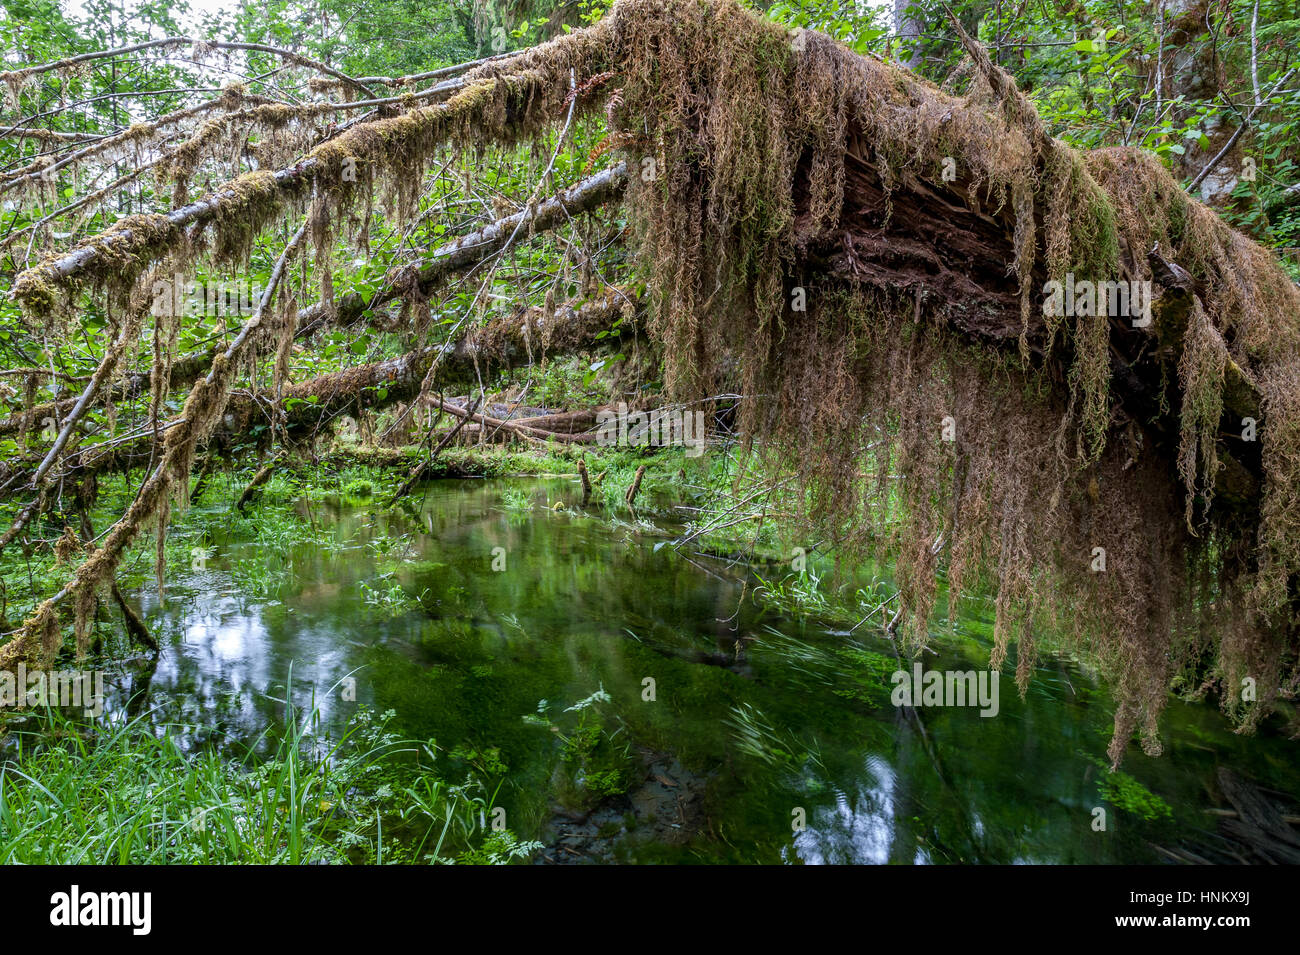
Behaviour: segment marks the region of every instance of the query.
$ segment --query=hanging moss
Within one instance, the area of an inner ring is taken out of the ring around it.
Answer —
[[[1220,674],[1257,673],[1270,695],[1297,682],[1297,636],[1281,618],[1300,564],[1300,424],[1297,292],[1271,257],[1186,196],[1157,161],[1128,150],[1083,155],[1047,137],[1037,116],[1006,74],[985,63],[964,96],[953,96],[891,64],[856,56],[816,33],[788,32],[726,0],[621,0],[608,18],[624,85],[610,116],[633,167],[654,172],[631,179],[629,209],[671,393],[682,400],[737,387],[748,396],[742,425],[774,463],[794,466],[813,519],[842,546],[886,543],[896,550],[906,638],[914,648],[926,641],[937,572],[946,562],[953,593],[990,585],[996,593],[994,665],[1001,665],[1013,640],[1022,689],[1032,674],[1038,634],[1049,629],[1090,650],[1108,671],[1118,699],[1112,760],[1138,730],[1148,751],[1159,751],[1157,724],[1170,680],[1211,617],[1235,595],[1248,603],[1218,642]],[[965,199],[988,215],[1008,209],[1014,223],[1010,269],[1025,326],[1019,365],[948,332],[940,312],[915,295],[857,289],[831,274],[803,274],[801,251],[835,228],[846,203],[847,150],[855,148],[882,178],[886,219],[893,194],[910,175],[928,180],[945,157],[956,157],[969,182]],[[1158,241],[1205,286],[1203,310],[1196,313],[1168,380],[1180,387],[1181,443],[1175,466],[1140,451],[1142,422],[1130,421],[1111,393],[1111,329],[1105,318],[1043,316],[1032,306],[1042,278],[1096,281],[1152,277],[1142,255]],[[1257,537],[1258,563],[1224,559],[1241,529],[1209,524],[1218,463],[1216,444],[1228,361],[1260,389],[1273,413],[1263,442],[1267,483]],[[1027,339],[1031,323],[1047,354],[1031,363]],[[791,309],[791,288],[805,292],[807,312]],[[939,437],[944,419],[955,423],[955,441]],[[881,523],[899,499],[902,521]],[[869,446],[874,482],[861,479]],[[1051,376],[1064,363],[1065,389]],[[1263,701],[1242,722],[1268,711]]]
[[[55,253],[17,278],[13,293],[28,315],[39,322],[58,312],[62,303],[54,290],[64,283],[63,274],[74,274],[77,286],[94,288],[107,282],[126,290],[145,268],[209,230],[217,262],[241,264],[257,234],[316,187],[338,210],[354,198],[356,182],[370,183],[379,173],[397,192],[399,219],[409,216],[425,163],[443,144],[494,141],[509,144],[534,134],[565,114],[569,92],[607,59],[606,27],[601,25],[558,39],[542,48],[467,73],[463,89],[445,102],[428,106],[403,115],[359,124],[314,149],[305,160],[280,177],[267,169],[241,176],[212,193],[190,234],[162,215],[133,216],[71,251],[94,245],[96,253],[67,270],[68,253]],[[228,125],[228,117],[210,121],[172,156],[163,170],[174,178],[176,202],[184,201],[194,166]],[[253,117],[274,125],[287,117],[279,108],[270,108]],[[304,115],[317,107],[305,107],[297,111]]]
[[[280,216],[282,200],[279,185],[273,172],[262,170],[243,175],[229,183],[222,191],[219,207],[213,218],[213,258],[217,263],[240,266],[246,261],[254,241],[264,228]]]
[[[62,301],[61,291],[70,298],[79,286],[108,287],[120,293],[129,289],[145,264],[155,259],[158,247],[167,247],[177,238],[180,232],[164,214],[140,214],[125,217],[104,233],[80,242],[68,255],[89,249],[96,253],[96,266],[90,276],[81,279],[70,288],[55,266],[53,257],[18,275],[11,294],[33,323],[40,324],[60,314]]]

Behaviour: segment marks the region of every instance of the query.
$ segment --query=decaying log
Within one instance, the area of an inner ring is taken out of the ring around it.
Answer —
[[[591,435],[578,435],[547,431],[507,420],[474,413],[441,399],[436,399],[434,406],[453,415],[475,421],[488,428],[510,431],[532,442],[545,445],[549,440],[564,444],[583,444],[593,442],[596,438]]]
[[[640,465],[635,473],[634,478],[625,495],[625,502],[629,507],[633,506],[636,497],[639,491],[646,469],[646,465]]]
[[[1300,834],[1285,822],[1281,813],[1253,786],[1240,779],[1224,767],[1219,767],[1217,778],[1220,790],[1236,811],[1235,816],[1224,819],[1221,825],[1225,832],[1239,840],[1268,862],[1276,864],[1300,864]]]
[[[970,185],[960,174],[950,183],[909,174],[897,176],[888,190],[868,142],[854,129],[846,161],[846,193],[852,197],[835,229],[812,234],[807,173],[796,182],[796,231],[805,257],[801,265],[855,287],[908,293],[967,339],[1014,351],[1023,337],[1032,361],[1067,364],[1073,355],[1058,344],[1049,360],[1047,327],[1041,309],[1034,308],[1026,328],[1015,281],[1007,278],[1014,255],[1015,221],[1008,207],[994,214],[981,208]],[[1162,395],[1162,382],[1178,364],[1187,318],[1199,291],[1187,271],[1155,250],[1147,258],[1153,278],[1152,322],[1141,328],[1125,317],[1111,317],[1111,395],[1127,417],[1145,433],[1145,447],[1171,461],[1176,460],[1180,432],[1177,407],[1169,408]],[[1261,500],[1262,466],[1258,445],[1231,439],[1244,417],[1260,417],[1261,393],[1248,374],[1229,357],[1225,371],[1224,402],[1225,424],[1216,449],[1220,463],[1213,508],[1254,514]],[[1039,255],[1030,287],[1042,289],[1047,278]]]
[[[584,507],[588,504],[592,491],[592,486],[584,459],[579,459],[577,467],[580,478],[583,491],[582,506]]]
[[[225,455],[247,441],[254,425],[273,424],[292,440],[307,440],[346,417],[415,400],[436,361],[439,380],[451,384],[476,380],[475,364],[482,370],[526,359],[530,348],[536,356],[544,346],[553,354],[624,342],[638,333],[637,300],[629,293],[615,287],[590,302],[557,308],[552,320],[541,314],[523,313],[502,317],[450,344],[421,348],[397,357],[329,373],[284,388],[278,403],[271,393],[236,390],[230,395],[222,416],[207,442],[208,449]],[[154,451],[152,431],[147,431],[70,451],[63,460],[61,474],[69,478],[81,474],[119,471],[148,464]],[[513,420],[506,429],[535,441],[553,436],[563,443],[585,443],[595,439],[580,426],[591,412],[574,412],[558,419],[552,430],[548,422],[525,419]],[[20,470],[7,481],[10,495],[30,484],[30,477]],[[624,320],[617,332],[602,339],[596,338],[621,316]],[[487,417],[486,424],[495,430],[502,419]],[[529,340],[541,328],[546,342]],[[165,433],[174,422],[162,426]],[[38,511],[32,507],[28,520]]]
[[[248,503],[252,501],[260,489],[272,476],[279,462],[271,461],[259,469],[242,492],[236,504],[236,509],[242,513]]]
[[[362,314],[401,297],[414,287],[426,296],[450,275],[478,264],[504,248],[516,234],[540,234],[564,224],[574,217],[597,208],[620,197],[627,183],[627,164],[620,163],[582,181],[554,196],[511,215],[500,218],[478,230],[436,248],[422,261],[395,270],[385,278],[382,291],[368,299],[355,292],[345,295],[336,303],[317,304],[300,312],[298,337],[304,337],[329,324],[346,325],[360,318]]]

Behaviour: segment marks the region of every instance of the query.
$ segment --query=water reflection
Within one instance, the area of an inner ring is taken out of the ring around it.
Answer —
[[[897,813],[895,790],[897,779],[891,766],[879,755],[871,755],[864,762],[863,779],[858,781],[854,797],[837,789],[833,805],[817,809],[814,825],[794,835],[794,849],[800,861],[813,864],[885,864],[891,861],[896,832],[895,821]],[[915,862],[927,861],[924,853],[918,850]]]

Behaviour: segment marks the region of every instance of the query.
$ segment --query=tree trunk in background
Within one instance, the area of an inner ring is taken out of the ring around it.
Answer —
[[[1171,118],[1176,126],[1192,113],[1200,101],[1212,101],[1218,96],[1225,86],[1224,65],[1217,52],[1214,38],[1205,23],[1211,0],[1157,0],[1152,10],[1156,17],[1163,5],[1165,29],[1162,65],[1158,79],[1161,84],[1161,101],[1166,102],[1181,95],[1186,101],[1182,107],[1171,112]],[[1185,140],[1186,151],[1176,161],[1178,174],[1192,179],[1215,157],[1235,131],[1235,124],[1223,114],[1208,119],[1204,130],[1209,142],[1204,148],[1195,140]],[[1240,139],[1200,184],[1198,198],[1212,206],[1222,209],[1237,184],[1241,167],[1242,147]]]
[[[915,72],[921,60],[921,45],[920,41],[921,23],[917,18],[907,16],[908,9],[915,0],[893,0],[894,22],[895,31],[899,38],[897,54],[897,61]]]

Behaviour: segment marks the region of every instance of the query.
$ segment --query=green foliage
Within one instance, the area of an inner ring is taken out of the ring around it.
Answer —
[[[732,716],[726,721],[733,731],[733,741],[740,752],[771,767],[777,767],[789,770],[798,770],[807,766],[821,766],[821,758],[815,742],[811,745],[805,744],[793,733],[776,729],[759,709],[748,703],[742,703],[732,708]]]
[[[445,0],[396,0],[359,7],[341,0],[272,0],[266,3],[242,2],[235,12],[209,15],[205,25],[214,32],[234,31],[254,41],[278,45],[300,45],[311,55],[353,76],[382,75],[397,76],[425,71],[474,58],[480,50],[469,5]],[[271,69],[278,65],[268,58],[262,68]]]
[[[898,660],[893,656],[851,646],[837,648],[836,653],[841,663],[840,678],[832,692],[838,696],[859,701],[873,707],[883,707],[889,702],[891,691],[891,677],[899,668]]]
[[[42,717],[38,729],[15,733],[16,753],[0,766],[0,861],[32,864],[216,864],[409,861],[502,864],[529,856],[539,845],[519,842],[507,831],[485,834],[479,819],[492,808],[477,780],[451,786],[433,775],[434,748],[387,732],[392,711],[379,716],[362,709],[335,737],[322,732],[315,713],[305,719],[290,718],[291,734],[275,743],[268,758],[226,759],[211,750],[185,752],[178,742],[193,727],[165,726],[157,734],[144,717],[111,727],[86,729],[51,712]]]
[[[890,10],[883,6],[851,5],[835,0],[782,0],[765,9],[767,16],[788,27],[816,30],[832,37],[859,53],[876,52],[891,34]]]
[[[348,498],[367,500],[373,497],[374,493],[374,489],[372,483],[365,479],[356,479],[349,482],[342,487],[342,493]]]
[[[1225,83],[1211,94],[1152,87],[1149,64],[1172,53],[1150,7],[1107,0],[1083,0],[1066,10],[957,3],[958,15],[1028,92],[1052,132],[1081,147],[1137,144],[1187,177],[1249,112],[1250,128],[1240,144],[1259,176],[1239,181],[1226,217],[1266,243],[1285,249],[1300,246],[1300,205],[1293,187],[1300,176],[1300,88],[1293,80],[1253,112],[1255,82],[1267,92],[1295,65],[1299,24],[1290,0],[1260,0],[1259,69],[1248,55],[1253,1],[1233,0],[1207,8],[1207,33],[1187,46],[1193,53],[1210,43]],[[406,0],[360,7],[340,0],[270,0],[203,17],[201,34],[283,45],[355,75],[417,72],[530,43],[602,17],[609,0],[486,0],[476,3]],[[608,131],[599,110],[576,123],[563,144],[551,132],[533,144],[462,150],[433,176],[411,166],[418,194],[410,221],[401,221],[385,198],[354,240],[366,250],[359,259],[346,236],[331,237],[336,294],[358,293],[370,304],[393,268],[409,260],[410,249],[428,249],[526,201],[554,148],[551,189],[582,176]],[[625,223],[613,213],[584,218],[559,236],[519,244],[475,289],[470,282],[429,303],[428,327],[367,309],[368,331],[323,328],[292,361],[295,380],[401,354],[416,344],[441,344],[470,324],[580,295],[626,273],[627,262],[616,241]],[[372,504],[396,488],[402,473],[312,466],[274,477],[248,516],[202,510],[233,498],[276,433],[268,415],[233,437],[234,472],[214,477],[197,510],[177,519],[165,548],[170,565],[186,567],[196,549],[216,552],[246,596],[272,596],[296,577],[303,547],[341,548],[347,542],[317,539],[314,526],[288,506],[301,500]],[[801,528],[779,527],[768,514],[793,502],[796,491],[775,487],[757,497],[751,513],[733,512],[744,475],[729,455],[695,462],[676,451],[652,455],[560,448],[492,451],[451,448],[442,454],[432,474],[572,473],[577,453],[587,453],[590,470],[607,469],[595,502],[618,510],[639,464],[648,464],[638,506],[669,490],[696,508],[691,538],[716,549],[782,555]],[[40,113],[50,131],[104,134],[195,102],[194,75],[165,59],[133,62],[126,90],[116,67],[55,72],[39,83],[12,91],[17,116]],[[79,19],[50,0],[4,0],[0,44],[7,68],[190,30],[186,3],[87,0]],[[68,395],[67,379],[84,382],[112,325],[104,297],[89,294],[69,316],[68,333],[52,336],[26,326],[8,295],[0,295],[0,371],[48,366],[58,373],[35,381],[24,396],[16,378],[0,378],[2,412]],[[916,60],[917,71],[945,82],[961,60],[937,2],[917,2],[911,10],[927,34],[912,48],[891,33],[887,9],[816,0],[782,0],[766,10],[782,26],[821,29],[861,52]],[[0,237],[31,227],[38,244],[96,232],[140,209],[164,209],[169,201],[146,176],[107,202],[35,227],[55,201],[74,200],[87,181],[66,169],[39,201],[0,204]],[[628,354],[621,352],[550,361],[501,377],[502,386],[528,382],[528,398],[552,408],[591,404],[618,388],[654,390],[659,371],[628,369]],[[6,629],[66,582],[69,567],[57,565],[50,546],[79,516],[61,499],[23,541],[0,555],[0,629]],[[584,792],[599,800],[627,785],[604,721],[583,711],[564,740],[560,761],[580,772]],[[838,616],[855,602],[827,587],[816,569],[760,579],[754,598],[773,612]],[[397,578],[394,566],[408,556],[388,538],[368,542],[382,570],[357,585],[367,607],[393,615],[420,605]],[[77,441],[87,449],[148,425],[148,397],[135,396],[89,413]],[[101,530],[119,515],[138,489],[138,474],[104,477],[90,518]],[[237,275],[254,284],[265,282],[284,237],[270,228],[256,238]],[[184,323],[176,334],[181,355],[231,339],[237,320]],[[245,63],[254,95],[273,94],[288,66],[275,54],[251,54]],[[0,462],[30,465],[48,446],[49,436],[0,437]],[[150,570],[152,539],[131,548],[120,576],[126,585],[142,583]],[[316,264],[304,262],[290,282],[302,305],[315,298],[322,276]],[[23,242],[2,251],[0,293],[25,264]],[[844,663],[863,677],[849,693],[862,700],[878,659],[848,655]],[[11,170],[33,159],[35,144],[3,141],[0,156]],[[239,384],[251,392],[269,382],[270,356],[262,356]],[[224,158],[205,167],[195,185],[206,188],[225,178]],[[487,858],[511,857],[514,838],[494,833]],[[746,214],[763,229],[775,215],[770,203],[757,202]],[[197,282],[221,280],[227,272],[202,261],[193,266]],[[875,590],[856,599],[860,613],[877,610],[889,595]],[[502,502],[513,511],[532,507],[531,494],[511,490]],[[1138,799],[1120,776],[1109,782],[1117,798]],[[21,502],[0,505],[0,527],[9,526]],[[313,396],[283,403],[290,413],[320,402]],[[53,102],[77,102],[78,108],[44,114]],[[572,252],[577,247],[602,250],[596,262]],[[168,416],[181,411],[175,396],[159,405]],[[247,142],[263,146],[272,137],[260,129]],[[157,335],[149,328],[139,342],[146,353]],[[1300,254],[1286,260],[1293,276],[1300,277]],[[227,544],[239,544],[239,557],[221,555]],[[754,742],[755,752],[791,751]],[[464,589],[446,595],[464,605]],[[387,398],[384,386],[366,394]]]
[[[625,738],[619,741],[623,727],[610,731],[607,727],[608,717],[601,709],[612,701],[610,695],[601,687],[596,692],[562,711],[553,720],[547,715],[550,705],[547,700],[539,701],[536,713],[526,715],[523,719],[528,724],[549,729],[555,734],[560,744],[559,765],[556,770],[557,788],[560,800],[576,808],[590,809],[605,799],[625,793],[631,784],[632,753],[630,744]]]
[[[533,509],[533,493],[525,489],[509,488],[502,492],[501,500],[504,507],[514,511],[529,511]]]
[[[766,607],[797,615],[826,614],[832,606],[820,588],[821,580],[816,571],[805,567],[796,573],[790,574],[781,580],[770,581],[755,573],[758,584],[753,593],[754,601]]]
[[[366,605],[383,616],[394,616],[419,607],[423,596],[427,595],[427,590],[419,597],[414,597],[399,583],[393,580],[393,572],[378,575],[372,582],[364,580],[358,583]]]
[[[1117,770],[1112,771],[1104,761],[1094,757],[1087,757],[1103,771],[1098,783],[1099,796],[1104,800],[1148,822],[1173,818],[1172,809],[1167,802],[1151,792],[1131,775]]]
[[[505,865],[517,860],[526,861],[537,851],[543,848],[542,843],[535,841],[520,841],[508,828],[491,832],[483,841],[481,845],[457,855],[456,861],[461,864],[478,865]]]

